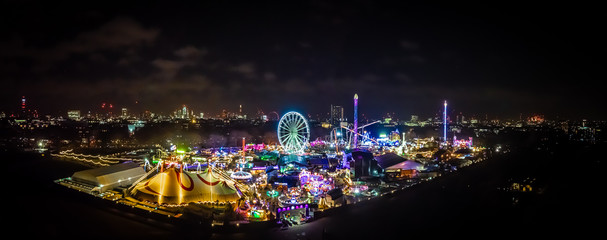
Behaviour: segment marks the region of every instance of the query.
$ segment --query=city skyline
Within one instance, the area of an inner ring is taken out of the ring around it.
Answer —
[[[25,103],[27,99],[23,95],[18,106],[7,111],[1,109],[2,117],[23,118],[64,117],[71,119],[77,119],[90,117],[117,118],[136,118],[143,117],[147,118],[160,117],[173,117],[183,119],[200,119],[204,118],[211,119],[231,119],[240,118],[247,119],[278,120],[280,113],[276,111],[270,111],[262,112],[260,108],[254,113],[252,109],[243,111],[242,105],[239,105],[237,110],[233,109],[223,109],[219,112],[202,112],[185,105],[181,105],[170,111],[162,112],[152,112],[148,110],[135,111],[131,108],[120,106],[114,106],[114,104],[104,102],[98,107],[93,107],[92,110],[70,108],[53,114],[42,111],[42,114],[35,106],[31,106]],[[428,121],[445,118],[450,122],[459,122],[472,119],[489,121],[496,120],[509,120],[535,121],[535,117],[548,120],[594,120],[585,118],[573,119],[566,119],[558,117],[554,119],[546,119],[544,115],[539,113],[520,113],[517,117],[501,118],[494,115],[490,116],[485,113],[473,113],[451,110],[447,110],[446,115],[442,108],[431,115],[421,115],[417,113],[405,113],[387,112],[381,115],[373,116],[368,116],[362,113],[362,119],[365,122],[389,119],[393,121],[405,122]],[[353,117],[351,112],[345,111],[343,106],[333,105],[329,105],[330,109],[325,112],[319,112],[315,114],[302,112],[313,120],[326,122],[334,125],[340,122],[353,122]],[[335,117],[334,108],[340,113],[339,117]],[[77,113],[78,117],[70,116],[70,114],[76,114]]]
[[[18,105],[22,95],[43,114],[63,114],[70,109],[91,110],[105,102],[133,110],[169,113],[181,105],[190,106],[198,112],[219,113],[224,109],[236,111],[241,104],[247,113],[296,110],[314,115],[327,113],[331,105],[344,106],[345,116],[352,116],[351,95],[360,94],[360,113],[372,118],[378,118],[389,112],[404,115],[432,116],[440,111],[442,101],[448,100],[456,113],[483,114],[498,118],[516,118],[520,115],[541,114],[554,119],[606,119],[606,113],[602,110],[601,89],[594,87],[605,61],[601,56],[605,51],[597,31],[599,15],[595,9],[572,6],[539,6],[455,5],[429,6],[421,4],[383,4],[364,1],[343,5],[315,2],[295,6],[265,3],[242,4],[200,3],[195,6],[171,3],[121,3],[119,7],[111,2],[95,7],[70,3],[35,3],[3,2],[3,21],[4,37],[0,39],[0,76],[6,85],[0,95],[0,110],[8,113]]]

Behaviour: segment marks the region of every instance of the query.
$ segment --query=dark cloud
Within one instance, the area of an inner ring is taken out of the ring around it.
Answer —
[[[161,70],[160,71],[159,75],[164,79],[171,80],[176,76],[183,67],[189,64],[188,62],[171,60],[161,59],[156,59],[151,63],[156,67]]]
[[[5,45],[4,49],[13,49],[10,51],[4,51],[3,57],[13,57],[31,59],[35,62],[32,69],[44,72],[59,62],[67,60],[70,56],[82,54],[85,55],[90,54],[92,60],[100,60],[105,58],[97,52],[108,51],[116,51],[153,43],[160,31],[157,29],[148,29],[144,28],[137,22],[130,18],[124,17],[117,17],[93,30],[87,30],[80,33],[73,38],[69,39],[63,40],[52,46],[44,48],[40,48],[35,46],[27,47],[17,40]]]
[[[199,49],[191,45],[189,45],[175,51],[174,54],[182,58],[187,59],[197,58],[206,54],[207,52],[207,50],[203,49]]]
[[[552,11],[533,11],[543,9],[532,5],[525,8],[485,5],[432,6],[408,3],[379,3],[371,1],[356,1],[346,5],[315,1],[299,5],[256,2],[235,5],[218,2],[201,2],[194,5],[178,3],[121,3],[119,7],[110,2],[99,8],[78,5],[69,10],[62,4],[44,3],[40,5],[10,4],[2,10],[6,36],[0,39],[0,76],[8,85],[1,95],[2,109],[10,110],[21,95],[40,100],[40,110],[63,113],[68,106],[91,110],[101,101],[112,101],[128,107],[137,99],[141,108],[169,112],[184,104],[212,115],[224,109],[235,109],[241,104],[253,114],[257,108],[268,112],[296,108],[315,114],[326,112],[331,104],[349,106],[354,93],[358,93],[366,116],[380,116],[388,112],[407,114],[434,115],[444,98],[463,112],[485,112],[518,117],[519,112],[551,112],[553,116],[567,111],[570,116],[595,115],[600,91],[592,87],[591,79],[599,79],[604,60],[604,38],[592,32],[593,15],[567,20]]]
[[[230,67],[229,70],[240,74],[246,78],[254,78],[256,75],[256,71],[255,67],[253,63],[240,63],[242,64],[235,65]]]
[[[121,47],[152,43],[157,37],[160,31],[157,29],[147,29],[142,27],[139,23],[132,19],[127,17],[117,17],[105,24],[94,30],[81,33],[72,40],[61,43],[50,51],[60,55],[66,55],[76,53],[91,52],[99,50],[113,50],[123,48]]]
[[[403,49],[411,51],[414,51],[419,49],[419,44],[417,44],[417,43],[405,40],[401,40],[400,43],[400,45]]]

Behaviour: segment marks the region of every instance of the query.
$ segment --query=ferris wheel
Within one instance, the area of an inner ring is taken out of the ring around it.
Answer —
[[[292,111],[287,113],[283,115],[279,122],[277,132],[279,141],[282,147],[286,152],[293,153],[302,153],[307,145],[310,137],[310,132],[309,128],[308,123],[304,117],[300,114]]]

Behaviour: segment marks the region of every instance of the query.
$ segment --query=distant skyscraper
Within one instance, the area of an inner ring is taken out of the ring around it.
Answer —
[[[127,108],[122,108],[122,116],[123,118],[127,118],[128,114],[128,112]]]
[[[190,114],[186,106],[187,105],[183,105],[182,109],[177,111],[177,116],[178,114],[177,118],[186,119],[188,119]]]
[[[411,122],[418,122],[419,120],[419,119],[418,115],[411,115]]]
[[[340,122],[344,121],[344,114],[343,107],[334,105],[331,105],[330,122],[330,123],[333,127],[337,127],[340,126]]]
[[[21,109],[25,114],[26,108],[26,100],[25,96],[22,96],[21,103]]]
[[[460,123],[458,124],[464,123],[465,119],[464,115],[460,112],[460,113],[456,115],[456,123]]]
[[[70,110],[67,112],[68,118],[68,119],[75,120],[79,120],[81,116],[80,115],[80,110]]]

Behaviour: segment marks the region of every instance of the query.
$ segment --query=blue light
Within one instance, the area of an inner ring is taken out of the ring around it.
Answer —
[[[443,133],[444,133],[443,137],[445,144],[447,140],[446,134],[447,136],[447,102],[445,99],[444,105],[444,109],[443,116],[444,120]]]

